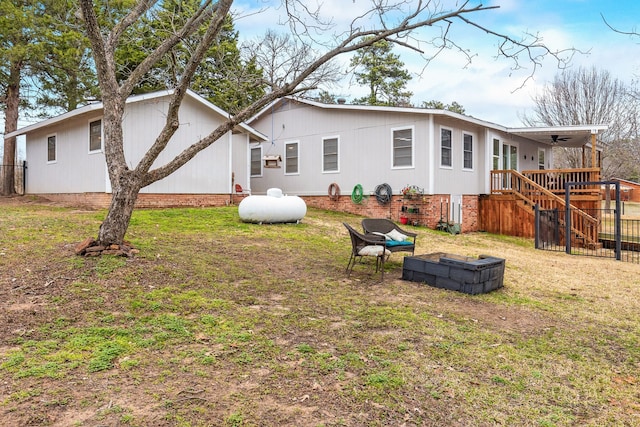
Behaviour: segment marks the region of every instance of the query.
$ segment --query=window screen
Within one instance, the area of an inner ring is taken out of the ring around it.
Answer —
[[[89,151],[100,151],[102,148],[102,139],[101,141],[102,133],[102,125],[101,120],[97,120],[89,123]]]
[[[393,130],[393,167],[400,167],[413,166],[413,161],[412,157],[413,149],[413,144],[412,129],[403,129]]]
[[[451,130],[447,129],[441,129],[441,166],[452,167],[452,134]]]
[[[299,163],[298,142],[294,143],[289,143],[285,145],[285,174],[295,174],[299,172]]]

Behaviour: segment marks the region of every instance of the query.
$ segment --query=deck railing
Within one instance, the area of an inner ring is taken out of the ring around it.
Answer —
[[[537,204],[541,210],[549,210],[556,209],[563,212],[565,211],[565,200],[526,176],[514,170],[493,170],[491,173],[491,194],[513,194],[532,208]],[[599,220],[579,209],[571,205],[570,213],[571,219],[572,233],[577,237],[584,240],[584,244],[597,244],[598,240],[598,232]],[[566,182],[572,182],[568,180]]]
[[[566,182],[595,182],[600,180],[600,168],[581,168],[579,169],[562,169],[540,170],[530,170],[522,171],[522,174],[540,186],[550,191],[555,194],[564,194]],[[596,185],[586,185],[582,186],[572,186],[571,191],[574,194],[592,194],[597,193],[601,190]]]

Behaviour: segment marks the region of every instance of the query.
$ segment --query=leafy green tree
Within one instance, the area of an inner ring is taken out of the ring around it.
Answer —
[[[231,15],[227,15],[214,44],[210,47],[192,79],[190,88],[219,107],[229,112],[236,112],[264,94],[264,86],[261,82],[262,72],[254,57],[244,58],[238,44],[238,33],[235,29]],[[190,17],[194,15],[202,4],[200,0],[163,0],[158,8],[154,8],[126,33],[127,43],[122,45],[117,52],[118,68],[118,80],[123,81],[148,55],[181,27],[187,24]],[[197,47],[206,30],[206,25],[201,25],[194,33],[182,40],[156,63],[134,89],[134,93],[144,93],[171,88],[176,86],[192,53]]]
[[[0,5],[0,103],[4,112],[4,131],[5,135],[16,130],[18,125],[19,111],[21,103],[21,90],[30,71],[30,66],[37,62],[43,51],[39,43],[43,14],[43,3],[26,0],[2,0]],[[4,139],[0,192],[4,195],[15,194],[14,181],[14,172],[16,156],[16,137]]]
[[[39,115],[49,116],[53,113],[69,111],[98,97],[99,92],[88,39],[84,33],[82,23],[77,15],[78,5],[76,0],[2,0],[0,4],[0,103],[4,113],[5,135],[16,130],[19,116],[31,113],[36,108]],[[16,154],[16,138],[9,138],[4,141],[3,152],[3,164],[0,191],[3,195],[14,194],[14,173]],[[116,11],[129,6],[133,0],[121,0],[108,9],[108,16],[114,16]],[[26,87],[31,96],[24,96]]]
[[[411,76],[404,68],[404,63],[400,60],[399,55],[392,53],[392,42],[382,39],[358,51],[352,59],[349,66],[363,70],[354,72],[357,83],[369,87],[369,95],[361,98],[355,99],[352,103],[359,104],[393,106],[409,106],[412,92],[406,90],[407,83],[411,80]]]
[[[262,70],[257,63],[255,56],[244,59],[238,46],[238,33],[234,28],[232,18],[228,15],[221,30],[218,42],[209,51],[208,55],[200,65],[200,69],[194,77],[191,87],[194,91],[205,97],[213,103],[229,112],[236,112],[251,104],[265,94],[265,85],[262,81]]]
[[[41,45],[44,54],[38,63],[33,64],[33,70],[39,93],[36,102],[43,115],[50,116],[52,111],[56,113],[70,111],[89,102],[99,99],[99,90],[88,40],[83,31],[81,22],[76,14],[78,4],[73,0],[58,0],[52,2],[47,6],[46,13],[43,17],[43,31]]]
[[[313,98],[319,102],[326,104],[338,104],[340,98],[338,96],[331,93],[325,90],[321,90],[317,95],[317,96]]]
[[[435,109],[446,110],[461,114],[465,114],[465,108],[460,104],[454,101],[450,104],[444,104],[443,102],[435,100],[429,101],[423,101],[422,108],[429,109]]]

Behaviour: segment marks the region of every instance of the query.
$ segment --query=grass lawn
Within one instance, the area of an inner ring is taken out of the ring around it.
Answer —
[[[400,280],[403,255],[396,252],[386,264],[385,281],[381,284],[371,264],[357,265],[349,279],[345,273],[351,245],[343,221],[359,227],[360,217],[310,209],[302,224],[270,225],[243,224],[234,208],[137,210],[126,237],[141,252],[132,259],[108,257],[88,258],[74,256],[74,244],[95,235],[105,212],[77,210],[34,203],[0,203],[0,425],[84,426],[640,426],[640,265],[536,250],[532,240],[476,233],[455,236],[418,227],[417,253],[448,252],[466,256],[491,255],[506,259],[505,288],[487,294],[472,296]]]

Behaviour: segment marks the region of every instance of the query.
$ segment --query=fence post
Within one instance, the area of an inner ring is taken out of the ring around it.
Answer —
[[[539,205],[537,202],[534,206],[534,232],[535,238],[534,243],[535,249],[539,249],[540,247],[539,243],[540,235],[540,214]]]
[[[27,161],[25,160],[23,161],[22,176],[22,195],[24,195],[26,194],[26,190],[27,166]]]
[[[571,254],[571,218],[570,195],[570,190],[574,183],[565,183],[565,249],[567,254]]]
[[[615,224],[616,260],[620,261],[621,259],[622,244],[621,243],[621,208],[620,187],[620,183],[618,180],[614,181],[616,196]]]

